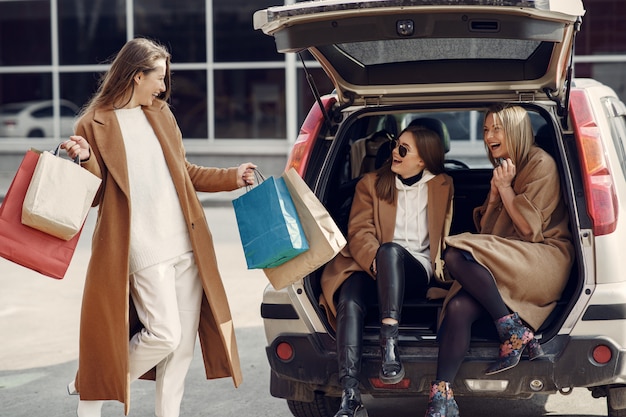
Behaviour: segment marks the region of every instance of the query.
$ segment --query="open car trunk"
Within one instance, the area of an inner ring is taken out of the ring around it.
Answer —
[[[450,235],[466,232],[476,232],[472,213],[474,208],[482,205],[488,194],[493,170],[482,147],[482,139],[477,138],[478,132],[471,129],[482,129],[482,110],[469,107],[441,110],[400,106],[371,109],[362,109],[349,115],[334,137],[325,132],[319,133],[326,138],[317,142],[318,149],[313,154],[326,155],[326,161],[318,161],[319,165],[311,166],[305,178],[327,178],[325,182],[317,184],[320,197],[342,231],[346,234],[351,204],[356,184],[363,174],[376,168],[376,157],[387,143],[376,132],[397,133],[414,118],[436,118],[446,125],[451,138],[446,160],[446,172],[454,179],[454,212]],[[406,293],[400,325],[402,339],[419,343],[432,342],[434,346],[443,298],[428,300]],[[534,105],[526,106],[531,118],[536,139],[536,144],[553,156],[560,170],[563,198],[567,201],[572,201],[570,178],[574,173],[563,171],[572,164],[564,163],[564,158],[575,149],[564,150],[563,139],[553,124],[555,119],[546,109],[555,110],[551,103],[545,107]],[[575,262],[566,288],[554,311],[538,331],[537,336],[544,343],[557,334],[582,289],[583,280],[580,266]],[[472,332],[473,342],[499,343],[493,324],[487,316],[484,321],[478,322]],[[378,340],[380,323],[377,305],[372,305],[367,314],[364,338],[375,346]],[[317,305],[321,290],[319,281],[322,273],[321,269],[308,278],[306,287],[312,304]],[[458,147],[467,147],[471,135],[479,142],[474,144],[478,149],[474,157],[455,159],[460,153],[453,151]],[[358,141],[365,141],[368,145],[362,159],[354,160],[354,149],[359,148]],[[328,332],[334,334],[332,327],[327,323],[325,313],[320,309],[317,314],[325,321]],[[320,174],[319,169],[323,166],[331,172]],[[574,220],[577,214],[572,212],[569,217]],[[571,231],[577,230],[576,225],[572,223]],[[575,235],[573,239],[575,245],[579,240]],[[445,286],[440,286],[444,291],[440,295],[445,296]]]

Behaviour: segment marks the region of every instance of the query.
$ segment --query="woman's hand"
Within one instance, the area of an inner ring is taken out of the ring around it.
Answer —
[[[239,187],[241,187],[254,184],[254,180],[255,176],[254,171],[257,167],[257,166],[249,162],[241,164],[238,168],[237,173],[237,183]]]
[[[494,186],[501,192],[504,189],[511,187],[511,184],[516,174],[516,168],[511,159],[507,158],[508,159],[503,160],[501,164],[494,169],[492,181]]]
[[[497,202],[498,197],[502,197],[503,192],[511,187],[512,182],[516,174],[516,168],[511,159],[507,158],[498,166],[494,168],[491,182],[490,197],[489,202]]]
[[[87,141],[81,136],[70,136],[70,139],[66,141],[61,144],[61,148],[65,150],[68,156],[72,159],[74,159],[78,156],[81,161],[87,161],[90,157],[90,147]]]

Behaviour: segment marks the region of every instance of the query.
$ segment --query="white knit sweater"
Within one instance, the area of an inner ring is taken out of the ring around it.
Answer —
[[[433,273],[430,256],[428,221],[428,187],[427,182],[435,176],[427,170],[424,170],[422,178],[417,182],[410,186],[405,185],[396,176],[396,187],[398,191],[396,222],[393,241],[404,247],[411,254],[422,264],[428,273],[429,280]]]
[[[121,130],[125,146],[130,187],[131,213],[130,256],[130,274],[191,251],[192,247],[183,214],[175,188],[159,142],[141,107],[129,109],[120,109],[115,111]]]

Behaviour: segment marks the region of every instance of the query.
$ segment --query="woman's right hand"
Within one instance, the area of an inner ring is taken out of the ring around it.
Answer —
[[[75,159],[78,156],[81,161],[85,161],[89,159],[90,155],[90,147],[87,141],[81,136],[70,136],[70,139],[66,141],[61,144],[61,148],[65,150],[68,155],[71,159]]]

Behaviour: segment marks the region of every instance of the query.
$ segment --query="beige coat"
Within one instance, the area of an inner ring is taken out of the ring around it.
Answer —
[[[469,251],[478,262],[490,271],[507,306],[518,313],[534,329],[538,329],[554,308],[568,280],[574,254],[569,227],[569,218],[561,195],[559,175],[554,160],[542,149],[533,146],[528,161],[524,166],[519,167],[512,186],[516,194],[515,203],[533,230],[529,235],[524,236],[519,233],[501,203],[495,206],[486,204],[474,210],[475,224],[481,234],[464,233],[446,238],[446,245]],[[455,281],[444,303],[444,311],[448,301],[462,286]],[[480,229],[480,221],[484,216],[484,227]]]
[[[393,241],[396,222],[397,195],[393,204],[378,199],[375,190],[376,173],[372,172],[364,175],[357,185],[351,209],[348,231],[348,245],[325,267],[321,280],[322,293],[320,297],[320,304],[326,309],[330,322],[334,326],[336,317],[335,294],[343,282],[355,271],[365,271],[374,279],[370,271],[370,267],[381,244]],[[443,277],[443,265],[440,256],[443,239],[449,232],[452,216],[453,183],[452,178],[445,174],[438,174],[428,182],[428,213],[430,253],[433,270],[437,276]]]
[[[87,272],[81,314],[79,364],[76,385],[83,400],[114,399],[124,403],[127,414],[130,403],[128,340],[140,327],[129,292],[130,192],[124,144],[117,118],[112,110],[97,110],[83,116],[77,124],[76,134],[85,137],[91,146],[91,156],[84,166],[103,180],[102,185],[94,201],[94,206],[99,206],[97,220],[92,241],[92,253]],[[166,103],[156,99],[154,105],[143,109],[160,143],[177,192],[188,229],[204,290],[201,308],[199,335],[207,378],[232,377],[235,385],[239,385],[242,379],[233,324],[225,292],[218,269],[212,238],[196,191],[208,192],[229,191],[237,188],[237,168],[224,169],[200,167],[187,162],[180,131],[173,115]],[[155,377],[152,371],[143,377]]]

